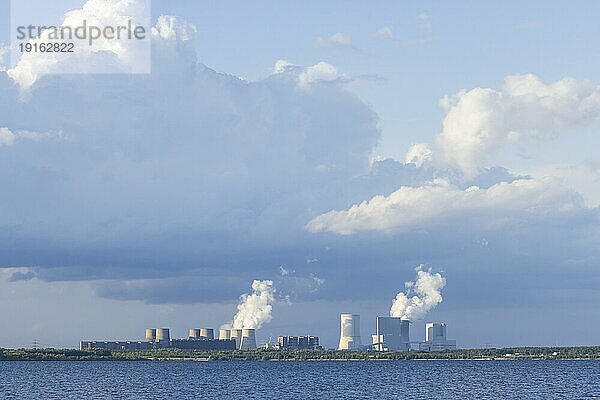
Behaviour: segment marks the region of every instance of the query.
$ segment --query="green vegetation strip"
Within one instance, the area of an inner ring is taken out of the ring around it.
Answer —
[[[313,350],[281,351],[267,350],[260,349],[245,351],[208,351],[165,349],[142,351],[114,351],[104,350],[84,351],[64,349],[0,349],[0,361],[49,361],[53,360],[76,361],[132,361],[169,360],[192,361],[239,361],[243,360],[258,361],[308,361],[331,360],[343,361],[358,360],[466,360],[489,359],[505,360],[518,359],[593,359],[600,360],[600,346],[595,347],[532,347],[489,349],[470,349],[439,352],[434,353],[420,352],[389,352],[355,351]]]

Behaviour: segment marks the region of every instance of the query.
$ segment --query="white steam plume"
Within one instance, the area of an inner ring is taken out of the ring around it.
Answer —
[[[275,300],[275,289],[271,280],[254,280],[252,284],[252,293],[240,296],[240,303],[237,307],[238,311],[233,320],[233,329],[259,329],[262,325],[271,321],[272,317],[272,305]]]
[[[391,317],[399,317],[412,321],[422,319],[425,314],[442,302],[441,289],[446,285],[446,279],[439,273],[432,274],[431,270],[425,271],[422,265],[417,268],[417,277],[416,282],[405,282],[406,291],[398,293],[391,306],[390,313]]]

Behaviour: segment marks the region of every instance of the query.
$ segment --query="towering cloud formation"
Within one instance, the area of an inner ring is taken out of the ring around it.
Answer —
[[[489,88],[477,88],[467,91],[462,91],[454,96],[443,98],[442,105],[448,110],[443,122],[443,131],[437,140],[447,162],[460,168],[469,176],[476,174],[477,168],[486,161],[489,155],[512,143],[528,139],[543,139],[565,130],[572,129],[594,122],[600,122],[600,86],[588,82],[567,78],[548,84],[541,81],[537,76],[529,74],[506,77],[504,86],[500,91]]]
[[[272,305],[275,300],[275,290],[273,286],[273,281],[269,280],[254,280],[252,286],[252,294],[245,294],[240,297],[241,302],[238,306],[238,311],[233,320],[233,328],[238,329],[260,329],[264,323],[270,322],[272,317]]]
[[[149,34],[152,48],[152,72],[148,74],[83,74],[100,54],[83,52],[68,66],[82,74],[61,75],[62,63],[47,62],[46,54],[27,54],[11,72],[0,71],[0,185],[4,189],[0,205],[0,254],[10,247],[11,256],[2,261],[7,265],[39,265],[55,277],[75,268],[80,279],[98,279],[96,274],[114,267],[108,278],[125,282],[103,286],[103,295],[121,298],[168,299],[222,300],[242,292],[248,271],[264,267],[264,260],[243,261],[249,251],[266,259],[283,246],[301,255],[308,253],[303,227],[316,210],[343,206],[338,193],[357,182],[365,196],[372,196],[383,183],[376,182],[370,186],[355,178],[369,173],[369,157],[379,138],[377,114],[344,86],[349,78],[328,63],[302,67],[279,61],[274,74],[254,83],[212,70],[198,62],[193,38],[194,28],[177,17],[160,16]],[[138,15],[140,1],[90,1],[63,22],[77,24],[93,4],[109,9],[99,13],[107,24],[119,25],[125,16]],[[118,63],[122,58],[137,57],[121,47],[115,56],[109,50],[101,54]],[[52,237],[41,250],[28,251],[33,237]],[[218,275],[219,290],[197,276]],[[150,267],[169,264],[158,280]],[[190,290],[167,290],[167,284],[174,288],[174,278]],[[65,245],[74,250],[70,255],[58,254]],[[143,260],[131,258],[132,251],[145,255]],[[40,132],[36,141],[24,132]],[[15,220],[21,227],[15,235]],[[101,253],[111,260],[96,257]]]
[[[75,53],[47,52],[24,52],[16,66],[7,72],[23,88],[31,87],[41,76],[50,74],[79,73],[150,73],[150,51],[149,42],[150,32],[144,32],[144,36],[148,40],[126,40],[108,39],[103,36],[95,40],[92,46],[88,43],[89,35],[84,39],[79,39],[75,36],[71,38],[67,36],[63,42],[75,43]],[[134,26],[149,27],[150,17],[147,0],[87,0],[81,8],[70,11],[64,15],[60,27],[68,27],[74,30],[83,26],[103,28],[110,27],[115,29],[126,26],[130,23]],[[43,31],[39,38],[30,39],[29,43],[48,43],[54,30],[48,29]],[[162,16],[152,33],[156,35],[160,32],[161,38],[165,39],[165,30],[160,28],[167,22]],[[52,42],[57,42],[55,37]]]
[[[425,314],[442,302],[441,289],[445,286],[446,282],[445,278],[439,273],[432,274],[431,270],[427,271],[423,270],[423,266],[417,267],[417,277],[416,282],[405,282],[406,291],[398,293],[392,304],[390,311],[391,316],[413,321],[423,318]]]

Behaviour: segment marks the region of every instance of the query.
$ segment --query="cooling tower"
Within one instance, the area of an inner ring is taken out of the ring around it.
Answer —
[[[157,328],[156,331],[156,341],[159,342],[170,342],[170,333],[169,328]]]
[[[341,329],[340,338],[338,349],[343,350],[347,350],[356,349],[361,346],[360,329],[360,316],[353,314],[340,314],[341,325]]]
[[[241,349],[255,349],[257,348],[256,341],[256,334],[255,336],[256,330],[254,329],[243,329],[242,332],[242,336],[241,343],[239,347]]]
[[[214,340],[214,330],[211,328],[202,328],[201,327],[199,335],[201,339],[202,338],[206,340]]]
[[[145,338],[147,342],[152,342],[156,341],[156,329],[152,328],[146,328],[145,333]]]
[[[219,339],[222,340],[227,340],[231,338],[231,331],[228,329],[220,329],[219,332]]]
[[[230,334],[230,339],[235,339],[236,341],[236,348],[239,349],[241,344],[242,338],[242,329],[231,329]]]
[[[190,328],[189,331],[188,338],[192,339],[196,339],[200,338],[200,329]]]

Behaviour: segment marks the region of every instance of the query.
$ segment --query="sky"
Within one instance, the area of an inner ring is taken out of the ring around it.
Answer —
[[[443,321],[459,347],[598,344],[600,290],[600,159],[600,82],[599,57],[592,44],[600,31],[594,18],[600,5],[590,1],[575,4],[504,2],[400,2],[152,1],[151,74],[126,74],[123,65],[141,61],[134,49],[103,48],[102,56],[89,52],[79,59],[50,59],[30,53],[11,65],[7,50],[1,50],[0,85],[0,275],[0,347],[30,346],[34,339],[43,345],[75,347],[81,339],[141,339],[146,326],[168,326],[180,338],[192,327],[217,327],[232,321],[241,294],[250,293],[253,279],[273,280],[276,295],[270,320],[258,331],[259,342],[280,335],[316,334],[327,348],[337,345],[340,313],[360,313],[363,342],[369,339],[376,315],[388,315],[392,301],[416,275],[415,268],[444,275],[443,301],[412,325],[412,339],[423,339],[425,321]],[[84,1],[65,1],[61,7],[29,0],[32,20],[51,19],[59,25],[65,12],[82,6]],[[109,20],[142,13],[137,1],[90,1]],[[11,41],[9,1],[0,1],[0,43],[7,47]],[[113,73],[60,74],[65,70],[80,72],[98,61]]]

